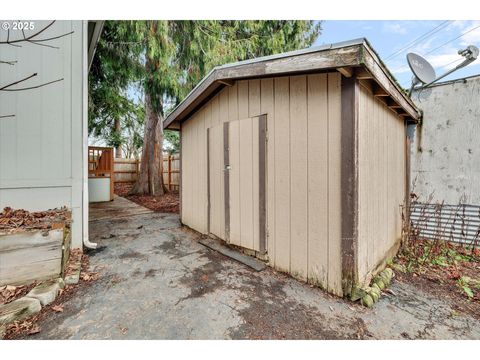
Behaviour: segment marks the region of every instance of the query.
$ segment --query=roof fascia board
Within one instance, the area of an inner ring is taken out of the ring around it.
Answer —
[[[305,73],[352,66],[363,66],[368,69],[375,79],[407,113],[413,119],[417,121],[420,117],[420,113],[412,102],[395,81],[393,77],[377,55],[366,39],[362,38],[346,42],[285,53],[225,65],[214,68],[187,96],[169,115],[164,122],[164,128],[178,128],[173,123],[181,122],[206,98],[222,85],[217,81],[237,80],[260,77],[283,76],[298,73]]]

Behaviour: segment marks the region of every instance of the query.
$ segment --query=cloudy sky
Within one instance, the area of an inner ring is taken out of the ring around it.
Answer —
[[[322,23],[322,33],[314,45],[319,45],[365,37],[369,40],[382,59],[404,87],[409,87],[412,75],[406,61],[406,54],[413,51],[426,58],[434,67],[438,76],[461,63],[463,58],[457,53],[459,49],[464,49],[468,45],[475,45],[480,48],[480,21],[427,20],[423,21],[418,20],[400,21],[343,21],[329,20]],[[455,72],[441,81],[474,75],[480,74],[480,59],[478,59],[468,66]]]

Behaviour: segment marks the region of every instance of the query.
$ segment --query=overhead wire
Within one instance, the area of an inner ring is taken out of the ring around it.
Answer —
[[[473,31],[479,28],[480,28],[480,25],[477,26],[467,31],[452,39],[431,50],[424,55],[427,55],[434,52],[439,49],[448,44],[456,40]]]
[[[436,33],[450,25],[451,21],[452,20],[446,20],[441,23],[434,28],[427,32],[421,35],[405,45],[405,46],[394,52],[385,58],[385,61],[394,58],[402,53],[407,50],[418,44],[420,42],[425,40]]]

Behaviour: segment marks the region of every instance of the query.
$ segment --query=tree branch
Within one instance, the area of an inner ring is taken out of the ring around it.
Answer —
[[[13,66],[14,65],[18,62],[16,61],[4,61],[0,60],[0,64],[4,64]]]
[[[42,44],[40,43],[57,39],[70,35],[74,33],[74,31],[70,31],[70,32],[59,35],[41,39],[35,38],[52,26],[56,22],[54,20],[43,28],[33,34],[26,36],[24,29],[22,29],[22,36],[24,37],[18,39],[10,40],[10,30],[7,31],[7,41],[0,41],[0,45],[3,44],[7,44],[12,46],[21,47],[18,43],[27,42],[35,45],[47,47],[51,48],[60,49],[57,47],[52,45]]]
[[[4,90],[10,87],[28,80],[38,75],[39,74],[35,73],[29,76],[14,82],[1,87],[0,86],[0,91],[6,91]]]
[[[64,78],[60,78],[49,82],[44,83],[34,86],[21,88],[13,89],[0,89],[0,91],[6,91],[11,92],[18,91],[22,91],[40,88],[54,83],[59,82],[64,80]]]

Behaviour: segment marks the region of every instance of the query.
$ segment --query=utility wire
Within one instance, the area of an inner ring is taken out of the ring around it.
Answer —
[[[451,20],[446,20],[441,23],[434,28],[427,32],[414,39],[414,40],[410,42],[400,49],[391,54],[385,58],[385,61],[393,58],[397,56],[406,50],[407,50],[416,45],[417,43],[422,41],[433,35],[449,25],[450,25]]]
[[[475,30],[478,28],[480,28],[480,25],[477,26],[467,31],[452,39],[433,49],[426,53],[425,55],[427,55],[433,52],[454,41]]]

